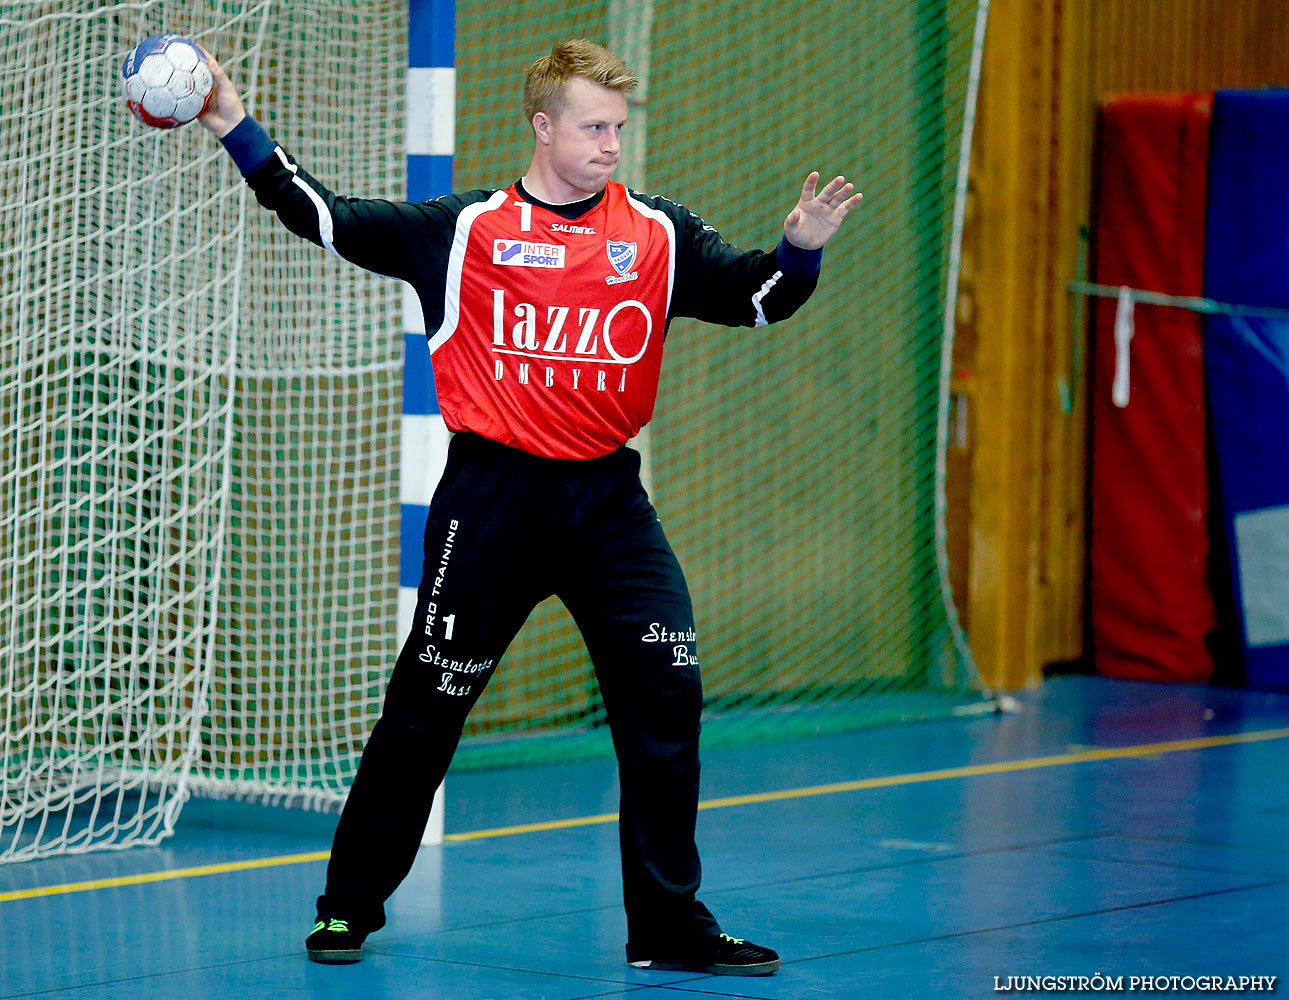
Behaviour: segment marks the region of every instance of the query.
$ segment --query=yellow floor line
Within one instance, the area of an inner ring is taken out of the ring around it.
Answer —
[[[1089,762],[1134,758],[1289,738],[1289,727],[1238,734],[1080,751],[1042,757],[903,774],[700,801],[699,810],[704,810],[828,795],[870,789],[1008,773]],[[327,860],[330,852],[322,851],[183,868],[19,890],[0,893],[0,903],[56,895]],[[617,821],[617,813],[605,814],[472,831],[445,835],[445,842],[459,842],[603,824]]]
[[[15,900],[143,884],[178,879],[327,860],[330,855],[329,851],[313,852],[174,869],[19,890],[0,893],[0,903]]]

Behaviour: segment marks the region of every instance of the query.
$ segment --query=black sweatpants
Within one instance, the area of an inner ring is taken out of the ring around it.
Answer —
[[[695,896],[701,878],[694,838],[699,780],[698,741],[702,697],[691,603],[683,574],[639,479],[639,453],[625,447],[601,458],[584,461],[544,459],[462,432],[451,439],[445,472],[430,506],[425,539],[425,561],[414,623],[388,685],[381,717],[371,734],[337,828],[319,913],[345,917],[367,931],[384,926],[384,902],[411,869],[436,791],[458,744],[464,721],[517,632],[537,603],[555,593],[581,629],[597,675],[619,763],[621,847],[629,958],[644,957],[659,943],[671,950],[720,933],[715,920]]]

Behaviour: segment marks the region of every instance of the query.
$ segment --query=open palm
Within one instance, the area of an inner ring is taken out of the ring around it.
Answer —
[[[837,231],[844,218],[862,200],[862,194],[855,191],[854,186],[839,175],[827,184],[821,191],[816,191],[820,173],[812,171],[805,180],[799,201],[784,221],[784,233],[790,243],[803,249],[813,250],[821,248]]]

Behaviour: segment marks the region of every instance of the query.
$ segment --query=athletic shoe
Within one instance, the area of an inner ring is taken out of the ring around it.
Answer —
[[[676,954],[660,953],[655,958],[628,960],[633,967],[652,970],[697,972],[718,975],[741,975],[756,976],[772,974],[780,968],[780,958],[775,951],[723,934]]]
[[[350,964],[359,962],[362,957],[362,945],[367,933],[352,930],[347,920],[332,917],[325,919],[319,917],[305,943],[309,959],[315,962],[326,964]]]

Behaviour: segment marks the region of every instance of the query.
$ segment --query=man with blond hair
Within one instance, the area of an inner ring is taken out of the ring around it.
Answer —
[[[685,207],[613,183],[634,77],[618,56],[586,40],[558,44],[529,68],[522,102],[535,142],[527,173],[505,189],[470,191],[416,204],[338,197],[297,165],[246,112],[231,81],[212,59],[217,93],[200,121],[223,142],[260,201],[293,232],[364,268],[410,282],[424,309],[441,412],[452,435],[445,471],[430,506],[424,541],[426,556],[413,629],[396,661],[381,716],[368,741],[338,826],[314,929],[305,943],[311,960],[327,963],[358,962],[365,937],[385,924],[384,903],[411,868],[433,799],[457,745],[465,718],[532,608],[552,593],[560,597],[581,630],[596,671],[621,771],[620,831],[628,961],[639,968],[764,976],[779,968],[776,952],[727,935],[697,897],[701,869],[695,841],[701,689],[693,612],[685,579],[639,479],[640,456],[625,445],[652,417],[667,324],[678,315],[729,325],[759,326],[789,317],[814,291],[824,245],[861,196],[840,176],[818,190],[818,174],[811,171],[774,252],[740,252]]]

